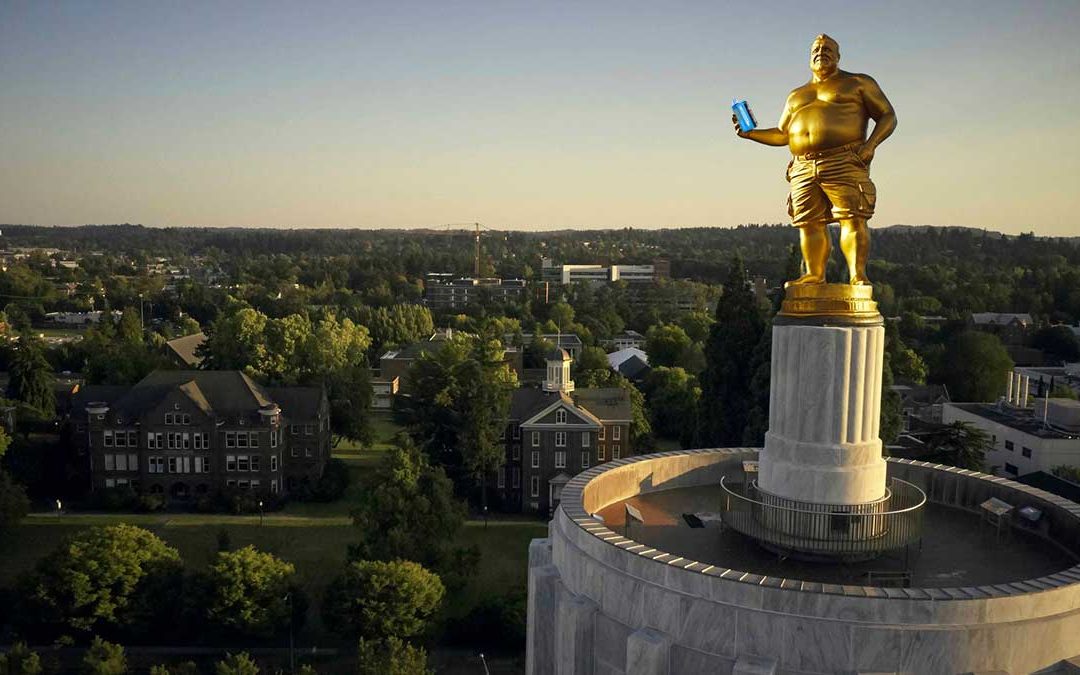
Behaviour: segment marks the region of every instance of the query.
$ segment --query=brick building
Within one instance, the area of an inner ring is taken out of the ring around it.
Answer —
[[[628,393],[620,387],[576,389],[570,375],[571,358],[565,350],[557,348],[548,355],[545,379],[540,388],[525,388],[514,391],[509,419],[504,434],[506,445],[506,461],[496,477],[496,486],[506,508],[548,514],[558,505],[562,488],[577,473],[592,466],[631,454],[629,432],[632,412]]]
[[[323,387],[262,387],[239,371],[155,371],[132,387],[86,386],[75,396],[69,422],[76,451],[87,460],[92,490],[130,485],[141,493],[162,494],[178,502],[220,490],[235,489],[270,495],[284,494],[299,484],[320,478],[330,451],[329,403]]]

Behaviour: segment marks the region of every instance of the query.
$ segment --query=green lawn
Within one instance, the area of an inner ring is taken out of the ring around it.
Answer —
[[[345,559],[348,546],[357,540],[357,533],[346,517],[321,518],[288,516],[267,516],[260,527],[257,516],[237,516],[190,514],[114,514],[71,514],[59,517],[43,515],[29,517],[0,541],[0,587],[10,587],[19,575],[33,567],[37,560],[58,546],[67,537],[85,527],[126,522],[147,528],[178,549],[187,566],[193,570],[205,566],[217,550],[219,531],[226,531],[234,549],[251,544],[296,565],[297,579],[312,602],[306,627],[299,637],[305,643],[326,644],[329,640],[322,627],[318,610],[325,587]],[[461,545],[476,545],[481,551],[481,561],[475,574],[448,610],[449,617],[464,617],[481,598],[503,595],[526,587],[529,540],[546,535],[547,524],[532,519],[492,520],[486,526],[483,520],[467,521],[457,542]]]
[[[348,464],[352,481],[344,499],[331,503],[289,503],[281,512],[265,513],[260,526],[260,515],[197,514],[193,513],[120,514],[32,514],[0,540],[0,587],[10,587],[18,577],[70,535],[86,527],[124,522],[147,528],[178,549],[189,569],[205,567],[217,550],[219,531],[227,532],[233,549],[251,544],[296,565],[298,581],[312,602],[306,627],[297,640],[307,644],[328,644],[331,640],[322,627],[319,610],[324,589],[344,561],[348,546],[359,539],[349,514],[374,465],[400,428],[387,417],[376,418],[376,444],[364,449],[342,443],[333,453]],[[546,536],[547,524],[530,517],[510,516],[498,519],[466,521],[457,544],[477,547],[482,553],[478,569],[447,611],[450,618],[464,617],[483,597],[495,597],[526,588],[529,540]]]

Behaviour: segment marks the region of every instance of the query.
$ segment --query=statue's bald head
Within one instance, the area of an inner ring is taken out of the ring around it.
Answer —
[[[837,71],[840,53],[838,44],[833,38],[823,33],[817,36],[812,43],[810,65],[812,71],[819,77],[827,77]]]
[[[825,43],[831,45],[834,51],[839,55],[839,44],[832,37],[823,33],[816,36],[812,44],[812,49],[819,43]]]

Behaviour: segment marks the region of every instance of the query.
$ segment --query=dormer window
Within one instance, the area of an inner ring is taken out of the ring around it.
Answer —
[[[567,418],[566,409],[560,409],[556,411],[556,424],[565,424]]]

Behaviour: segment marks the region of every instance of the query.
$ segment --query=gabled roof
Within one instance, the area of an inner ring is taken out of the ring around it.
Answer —
[[[273,401],[265,390],[240,371],[157,370],[151,373],[115,401],[113,407],[129,416],[136,416],[155,407],[167,396],[179,389],[202,409],[220,415],[232,415],[249,413]]]
[[[579,418],[582,423],[593,426],[602,426],[602,421],[598,419],[587,410],[577,406],[573,400],[567,396],[561,394],[558,399],[554,400],[550,405],[534,413],[529,419],[525,420],[521,423],[522,426],[531,425],[544,424],[543,419],[551,414],[557,409],[562,408]]]
[[[980,313],[971,313],[972,322],[978,325],[1007,325],[1014,322],[1017,322],[1023,325],[1031,325],[1033,321],[1030,313],[1005,313],[984,312]]]
[[[632,409],[628,392],[620,387],[610,387],[606,388],[585,388],[574,390],[573,397],[576,404],[586,409],[597,418],[606,421],[619,421],[630,422],[632,418]]]
[[[198,332],[190,335],[182,336],[166,342],[166,348],[185,364],[189,366],[199,366],[203,359],[195,353],[198,347],[204,343],[206,339],[206,335],[202,332]]]
[[[607,354],[608,362],[611,368],[618,370],[622,364],[629,359],[636,357],[648,365],[648,356],[644,351],[638,348],[631,347],[618,350]]]
[[[288,387],[271,387],[267,389],[276,403],[281,406],[284,415],[287,419],[302,420],[308,420],[315,419],[318,415],[322,401],[323,391],[322,387],[300,386],[290,386]]]

